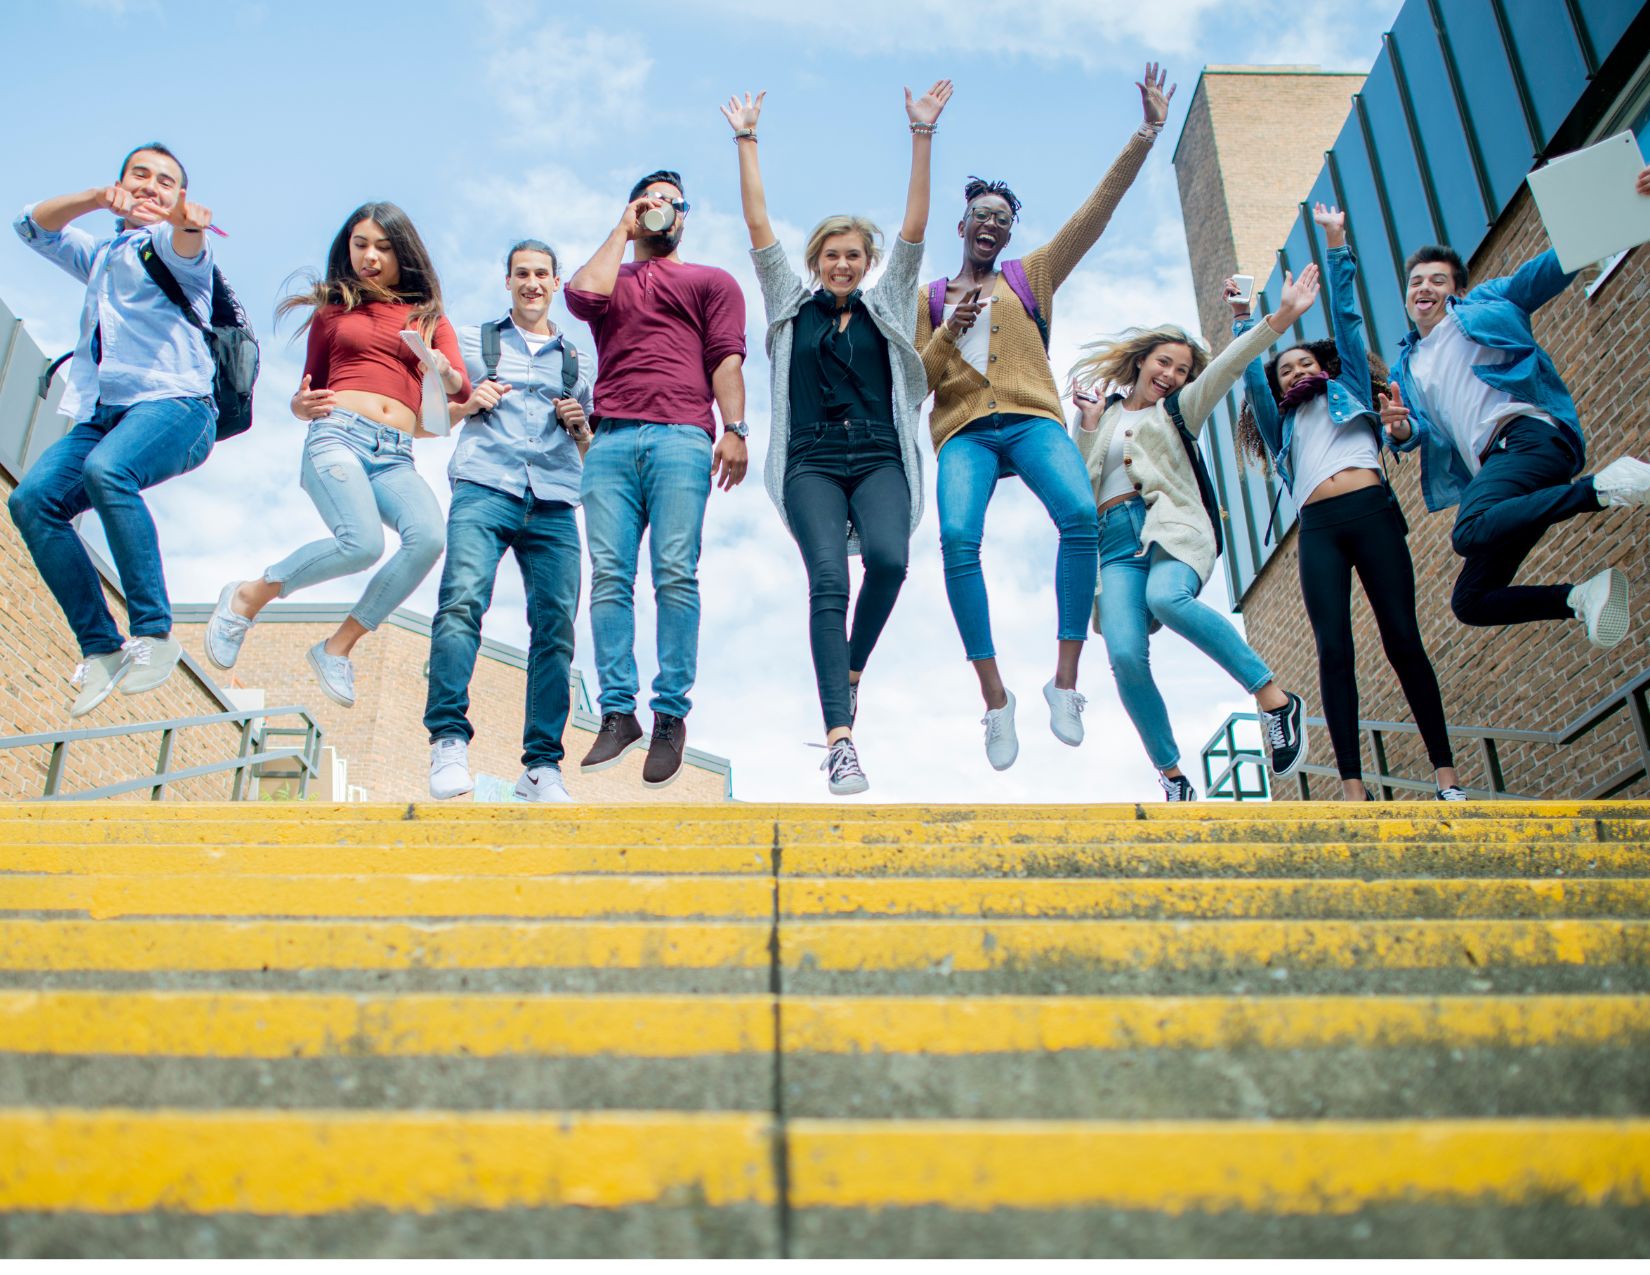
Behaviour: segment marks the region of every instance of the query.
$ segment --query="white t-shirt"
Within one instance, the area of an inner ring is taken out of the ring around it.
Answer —
[[[984,305],[972,326],[956,340],[956,344],[963,358],[983,376],[988,377],[990,334],[990,303],[995,300],[995,296],[982,299]],[[948,321],[957,308],[956,302],[944,305],[944,317]]]
[[[1452,439],[1470,474],[1475,475],[1481,467],[1480,458],[1505,422],[1524,415],[1553,424],[1552,417],[1484,382],[1473,370],[1474,366],[1507,363],[1514,356],[1475,343],[1464,334],[1452,309],[1428,335],[1414,345],[1409,367],[1422,393],[1427,417]]]
[[[1118,408],[1119,417],[1103,461],[1100,485],[1096,502],[1102,504],[1122,496],[1135,494],[1134,484],[1130,468],[1124,464],[1124,453],[1130,435],[1144,418],[1150,415],[1151,409],[1133,410]]]
[[[1348,468],[1379,469],[1381,460],[1375,434],[1368,417],[1360,416],[1337,426],[1330,416],[1327,394],[1321,394],[1296,410],[1291,443],[1293,482],[1292,492],[1298,502],[1304,502],[1324,480]]]
[[[539,351],[555,337],[548,334],[533,333],[517,329],[528,348],[530,353],[536,356]]]

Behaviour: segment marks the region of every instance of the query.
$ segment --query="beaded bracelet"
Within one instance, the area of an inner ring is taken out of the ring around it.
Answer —
[[[932,136],[937,130],[937,126],[933,124],[924,124],[912,122],[909,126],[910,130],[913,134],[925,135]]]

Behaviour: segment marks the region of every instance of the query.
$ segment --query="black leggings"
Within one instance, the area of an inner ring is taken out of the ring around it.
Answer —
[[[1303,597],[1317,646],[1321,700],[1341,779],[1362,779],[1362,764],[1358,723],[1359,707],[1350,606],[1352,571],[1356,570],[1374,614],[1387,658],[1398,676],[1434,768],[1454,766],[1440,690],[1421,637],[1416,614],[1414,572],[1400,516],[1385,487],[1376,485],[1305,505],[1300,508],[1299,565]]]
[[[832,422],[791,427],[784,493],[788,519],[802,553],[809,580],[811,649],[826,730],[850,726],[848,672],[863,670],[893,608],[908,569],[910,497],[897,434],[891,425],[859,422]],[[847,631],[849,519],[859,539],[865,575],[854,611],[851,637]]]

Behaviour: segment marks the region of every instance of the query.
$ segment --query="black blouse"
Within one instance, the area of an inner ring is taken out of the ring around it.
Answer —
[[[863,304],[857,291],[849,297],[849,323],[839,331],[840,313],[833,295],[821,288],[803,305],[795,318],[790,373],[790,420],[793,426],[849,419],[893,425],[892,382],[887,342]]]

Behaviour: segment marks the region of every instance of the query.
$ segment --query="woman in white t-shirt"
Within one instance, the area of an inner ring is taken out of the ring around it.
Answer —
[[[1355,302],[1355,260],[1346,244],[1345,214],[1318,203],[1312,213],[1328,244],[1327,279],[1335,340],[1295,344],[1268,362],[1255,358],[1244,373],[1247,398],[1237,429],[1238,450],[1275,469],[1299,506],[1298,554],[1302,593],[1317,647],[1321,699],[1346,800],[1361,801],[1372,797],[1363,783],[1358,691],[1350,608],[1352,574],[1356,571],[1375,616],[1384,650],[1404,690],[1437,776],[1439,800],[1465,800],[1454,767],[1439,686],[1422,641],[1416,613],[1414,574],[1402,514],[1381,469],[1381,426],[1373,386],[1387,384],[1387,369],[1367,351]],[[1252,328],[1247,301],[1231,300],[1236,335]]]

